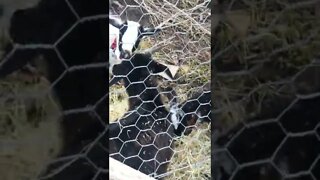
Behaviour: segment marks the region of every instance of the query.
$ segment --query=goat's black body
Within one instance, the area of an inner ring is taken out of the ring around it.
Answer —
[[[177,130],[174,129],[170,119],[171,114],[165,107],[160,94],[166,93],[169,100],[174,100],[175,92],[170,87],[164,92],[158,90],[159,82],[156,75],[151,73],[163,72],[167,67],[154,61],[150,55],[142,54],[136,54],[130,60],[122,62],[120,65],[115,65],[113,71],[114,77],[113,82],[123,80],[129,98],[129,111],[115,123],[109,124],[109,142],[110,156],[146,174],[153,175],[159,175],[165,173],[173,154],[173,143],[175,135],[180,135],[185,132],[187,126],[194,125],[197,119],[197,114],[204,116],[208,114],[211,110],[210,101],[210,92],[200,93],[196,95],[184,104],[179,105],[187,115],[184,116]],[[204,118],[205,121],[209,121],[210,118]],[[201,104],[199,109],[199,100]]]
[[[157,63],[151,59],[151,56],[142,54],[135,54],[130,61],[125,61],[121,64],[115,66],[113,71],[116,79],[120,75],[127,75],[126,78],[122,78],[128,94],[130,98],[129,101],[129,110],[118,122],[109,125],[109,144],[111,157],[112,157],[146,174],[161,174],[166,172],[167,165],[172,156],[173,152],[170,148],[173,148],[172,144],[173,128],[167,118],[169,114],[161,100],[156,77],[149,72],[163,71],[165,67]],[[145,162],[141,161],[142,158]]]

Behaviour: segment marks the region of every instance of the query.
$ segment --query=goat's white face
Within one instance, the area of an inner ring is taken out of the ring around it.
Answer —
[[[139,44],[141,39],[142,38],[149,35],[153,35],[160,31],[160,29],[148,28],[142,26],[137,22],[131,21],[127,21],[123,22],[119,19],[115,19],[109,18],[109,29],[113,29],[109,32],[116,31],[115,29],[118,29],[118,32],[113,33],[117,35],[117,46],[115,50],[115,55],[116,55],[118,59],[126,58],[127,59],[131,57],[133,52],[135,51]]]
[[[122,50],[128,54],[129,55],[133,54],[131,53],[138,47],[134,47],[138,45],[141,37],[140,34],[141,34],[140,29],[142,29],[140,24],[136,22],[132,21],[128,21],[127,23],[127,27],[126,31],[123,31],[122,38]],[[121,32],[122,32],[121,28],[120,31]],[[124,57],[127,58],[129,57]]]

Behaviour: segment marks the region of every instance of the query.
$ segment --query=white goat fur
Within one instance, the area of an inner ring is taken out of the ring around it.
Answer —
[[[110,62],[109,68],[109,72],[111,72],[112,68],[115,64],[119,64],[121,63],[120,56],[120,51],[118,47],[119,43],[119,29],[118,29],[110,24],[109,25],[109,64]],[[114,52],[111,48],[112,43],[116,37],[116,41],[117,45],[115,50]]]
[[[127,21],[127,29],[123,35],[122,38],[122,48],[124,51],[128,51],[131,55],[133,47],[137,41],[139,37],[139,28],[141,25],[137,22],[131,21]],[[120,55],[120,51],[118,47],[119,46],[119,42],[120,30],[109,23],[109,48],[112,44],[115,37],[116,38],[117,44],[117,46],[115,52],[115,54],[119,59]],[[117,20],[119,24],[123,24],[123,22],[119,19],[114,19]]]

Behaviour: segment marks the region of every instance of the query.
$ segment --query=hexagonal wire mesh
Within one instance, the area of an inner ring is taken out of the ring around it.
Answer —
[[[142,40],[133,57],[128,60],[123,60],[121,64],[113,66],[114,75],[109,78],[109,82],[121,77],[120,83],[110,87],[109,98],[110,107],[109,116],[109,145],[111,157],[144,173],[157,178],[174,179],[210,179],[210,149],[211,145],[210,136],[211,129],[209,123],[198,124],[198,119],[210,122],[211,104],[211,92],[210,88],[211,74],[210,60],[211,50],[210,44],[211,26],[209,1],[205,0],[186,1],[174,0],[125,0],[123,1],[114,1],[111,11],[123,19],[135,21],[147,27],[156,27],[161,26],[162,30],[159,34]],[[175,77],[171,80],[166,79],[156,73],[165,71]],[[178,113],[180,125],[176,128],[173,124],[171,117]],[[144,53],[151,49],[155,50],[150,57]],[[169,67],[179,67],[177,74]]]
[[[107,179],[107,162],[105,158],[107,153],[107,128],[106,124],[107,114],[106,110],[107,104],[108,91],[105,86],[107,59],[105,51],[107,33],[105,29],[107,16],[104,7],[105,3],[97,1],[51,0],[41,0],[37,2],[21,1],[10,4],[9,1],[3,4],[3,12],[13,14],[8,35],[3,55],[0,65],[0,74],[1,78],[0,85],[1,92],[0,105],[0,117],[1,121],[0,136],[0,168],[2,179],[98,179],[103,180]]]
[[[214,144],[212,153],[213,159],[213,178],[217,180],[232,179],[236,180],[251,179],[311,179],[315,180],[320,178],[319,173],[320,163],[319,110],[320,70],[318,56],[319,42],[319,1],[272,1],[231,0],[216,2],[213,17],[216,25],[214,33],[213,58],[217,70],[214,88],[216,93],[215,99],[216,105],[213,112],[215,116],[214,133],[212,137]]]

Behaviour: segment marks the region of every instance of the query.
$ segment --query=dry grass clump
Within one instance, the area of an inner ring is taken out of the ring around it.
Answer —
[[[171,163],[168,171],[170,175],[166,179],[170,180],[181,179],[195,179],[199,180],[204,179],[211,179],[211,124],[202,124],[197,126],[197,130],[192,131],[192,133],[187,136],[183,136],[176,140],[175,146],[175,153]]]
[[[46,93],[50,84],[42,79],[36,83],[29,83],[17,76],[13,75],[5,79],[0,80],[0,152],[0,169],[1,179],[5,180],[28,179],[35,179],[44,169],[49,161],[53,159],[58,153],[62,145],[62,141],[60,129],[60,124],[59,120],[60,116],[60,110],[52,96]]]
[[[110,86],[109,91],[113,93],[109,93],[109,123],[114,121],[123,116],[128,110],[128,95],[127,95],[124,87],[119,85],[115,85],[111,87]]]

